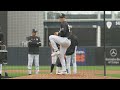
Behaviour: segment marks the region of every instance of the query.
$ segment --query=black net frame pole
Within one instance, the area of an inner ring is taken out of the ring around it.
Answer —
[[[106,58],[105,60],[106,56],[106,20],[105,17],[106,19],[105,15],[106,17],[105,12],[104,10],[104,76],[106,76]]]
[[[48,37],[49,39],[48,34],[48,26],[46,26],[46,43],[47,41],[46,46],[49,46],[49,41]]]

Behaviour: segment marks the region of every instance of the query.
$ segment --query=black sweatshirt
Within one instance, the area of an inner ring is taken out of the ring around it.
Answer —
[[[0,40],[2,43],[0,43],[1,44],[4,42],[4,36],[2,32],[0,32]]]
[[[72,55],[75,51],[75,46],[78,46],[78,39],[75,35],[71,34],[69,37],[70,41],[71,39],[71,44],[68,48],[66,52],[66,55]]]
[[[4,36],[2,32],[0,32],[0,45],[1,45],[5,44],[4,43]],[[1,46],[0,46],[0,50],[1,50]]]
[[[60,30],[58,34],[58,36],[65,37],[69,37],[69,34],[70,32],[68,23],[65,21],[63,22],[62,22],[60,26]]]
[[[40,37],[34,36],[36,37],[30,36],[28,38],[27,36],[28,44],[28,53],[31,54],[39,54],[39,46],[41,46],[41,42]]]

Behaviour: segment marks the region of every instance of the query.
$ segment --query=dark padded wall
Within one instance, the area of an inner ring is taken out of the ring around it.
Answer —
[[[25,47],[8,47],[7,51],[8,49],[8,65],[27,65],[28,59],[28,55],[27,48]],[[39,61],[40,65],[50,65],[51,61],[50,62],[51,57],[50,56],[50,52],[51,52],[49,47],[40,47],[40,53],[39,51],[40,59],[39,57],[40,63]]]
[[[8,65],[26,65],[27,67],[28,57],[27,48],[25,47],[10,47],[6,50],[8,50],[7,59],[8,57]],[[81,48],[85,48],[86,50],[86,65],[92,66],[95,65],[103,65],[104,63],[104,59],[103,50],[102,46],[101,48],[93,47],[79,47]],[[50,66],[51,64],[51,52],[49,47],[40,47],[40,51],[39,56],[40,54],[40,60],[39,58],[40,62],[40,65],[45,65],[43,66],[48,65]]]

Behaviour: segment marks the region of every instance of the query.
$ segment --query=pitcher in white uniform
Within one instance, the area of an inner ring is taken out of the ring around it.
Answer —
[[[60,14],[59,19],[61,23],[60,30],[58,34],[58,36],[54,35],[50,35],[49,38],[51,44],[54,50],[53,54],[51,56],[57,55],[60,54],[60,58],[59,56],[61,64],[62,65],[62,69],[60,73],[58,74],[67,74],[65,60],[64,56],[68,47],[71,45],[71,42],[69,38],[69,32],[70,34],[69,26],[65,19],[65,14],[61,13],[63,14]],[[56,43],[60,45],[60,51],[58,48],[56,44]]]

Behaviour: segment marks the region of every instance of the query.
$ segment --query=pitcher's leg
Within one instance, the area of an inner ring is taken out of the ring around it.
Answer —
[[[71,43],[71,41],[70,41],[66,39],[66,43],[68,41],[68,45],[63,45],[65,46],[61,45],[60,46],[60,58],[59,56],[62,67],[62,73],[60,74],[66,74],[67,73],[66,68],[65,57],[64,57],[66,53],[67,48],[68,48]]]
[[[55,50],[53,51],[58,51],[58,47],[57,47],[56,43],[59,44],[60,44],[61,38],[59,36],[51,35],[50,34],[49,39],[53,49]]]
[[[56,66],[56,74],[59,74],[61,70],[61,67]]]
[[[62,67],[62,70],[65,71],[66,71],[66,67],[64,55],[65,55],[67,48],[65,47],[60,46],[60,58],[59,56]]]

